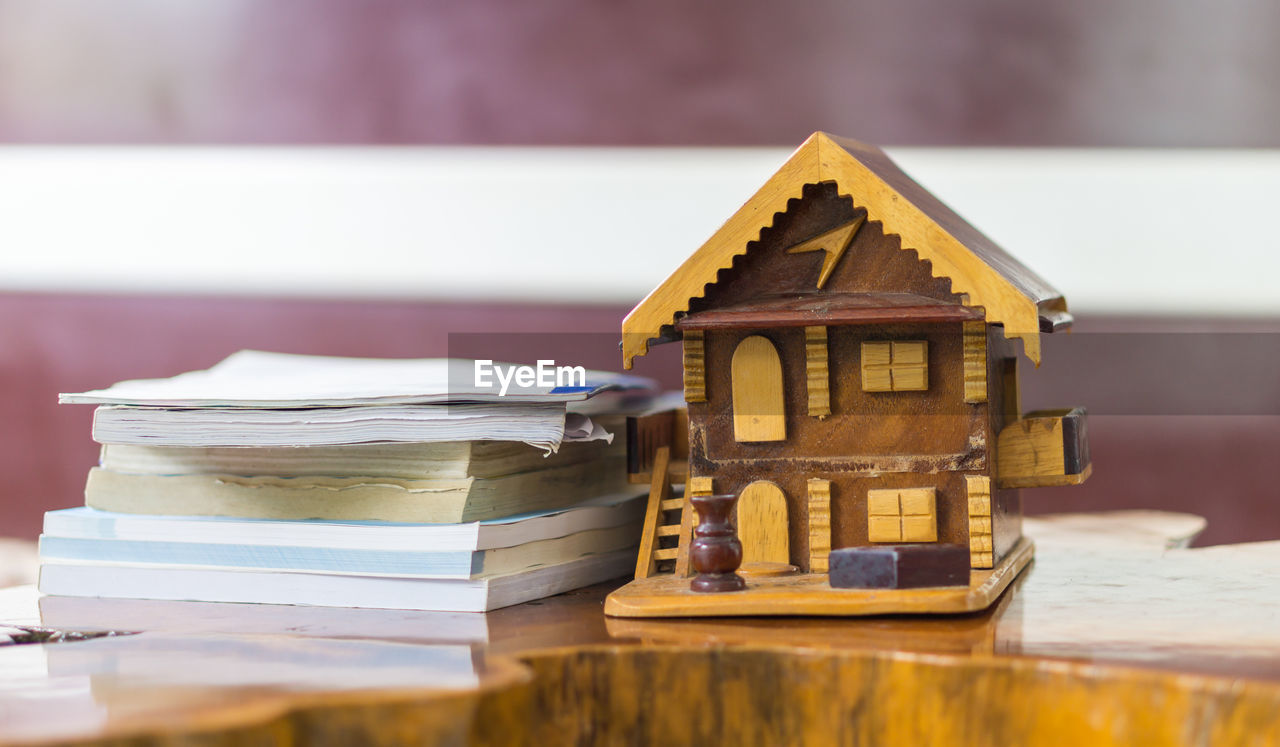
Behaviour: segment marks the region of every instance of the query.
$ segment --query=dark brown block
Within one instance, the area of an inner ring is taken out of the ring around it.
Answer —
[[[898,544],[843,548],[832,551],[829,556],[829,584],[835,588],[878,588],[891,589],[967,585],[969,581],[969,552],[967,547],[957,544],[931,544]]]

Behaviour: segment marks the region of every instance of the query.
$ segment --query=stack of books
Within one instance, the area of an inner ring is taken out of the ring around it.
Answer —
[[[42,593],[67,596],[287,604],[483,612],[625,575],[632,567],[645,509],[643,497],[626,479],[624,415],[647,407],[654,390],[649,380],[577,369],[577,379],[563,384],[544,372],[483,378],[476,361],[344,359],[243,351],[210,369],[165,379],[123,382],[108,389],[61,396],[62,402],[96,404],[93,438],[103,444],[99,466],[89,470],[85,507],[48,512],[40,545]]]

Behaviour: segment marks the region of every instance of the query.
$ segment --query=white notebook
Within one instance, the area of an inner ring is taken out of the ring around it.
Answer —
[[[569,535],[577,532],[629,524],[644,516],[645,496],[630,492],[605,496],[562,509],[528,513],[470,523],[421,524],[369,521],[289,520],[253,519],[212,516],[172,516],[108,512],[83,507],[46,512],[43,531],[46,536],[86,539],[113,539],[143,541],[173,541],[214,544],[273,545],[316,548],[396,551],[471,552],[512,546]]]
[[[488,611],[550,596],[626,575],[634,569],[635,552],[634,548],[504,576],[471,580],[397,578],[258,571],[191,569],[156,566],[49,562],[41,567],[39,589],[44,594],[68,596],[254,603],[469,612]]]
[[[301,409],[257,409],[218,407],[182,409],[156,407],[102,406],[95,410],[91,438],[103,444],[192,447],[291,447],[378,443],[427,443],[473,441],[518,441],[549,451],[556,451],[563,440],[588,440],[611,436],[581,416],[568,416],[560,403],[486,404],[362,406]]]
[[[245,350],[236,353],[207,370],[188,372],[169,378],[122,381],[106,389],[59,395],[61,403],[166,407],[236,407],[285,408],[473,402],[566,402],[582,400],[607,389],[653,391],[656,383],[646,378],[558,365],[549,361],[525,377],[512,364],[500,363],[477,369],[477,361],[460,359],[377,359],[299,355]]]

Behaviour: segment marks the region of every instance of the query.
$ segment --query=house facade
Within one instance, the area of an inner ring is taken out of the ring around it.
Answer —
[[[829,183],[804,186],[802,194],[675,325],[683,339],[690,432],[690,476],[711,479],[713,492],[739,494],[739,530],[744,542],[744,569],[754,562],[784,562],[805,571],[823,571],[830,549],[882,542],[940,542],[970,545],[974,567],[988,567],[1020,537],[1019,490],[992,488],[995,435],[1016,413],[1016,355],[1013,346],[984,322],[981,311],[970,307],[896,238]],[[851,226],[849,238],[834,236],[833,251],[848,240],[820,288],[817,283],[829,252],[791,252],[807,238],[828,234]],[[761,558],[756,536],[775,532],[786,536],[765,545],[786,550]],[[969,503],[982,500],[990,508],[971,527]],[[754,527],[758,516],[773,516],[768,527]],[[756,502],[773,503],[765,511]]]
[[[681,341],[689,428],[687,486],[691,493],[737,494],[736,522],[743,549],[742,573],[825,573],[831,549],[902,543],[965,545],[973,569],[991,569],[1021,538],[1021,486],[1074,484],[1088,476],[1087,443],[1080,411],[1021,415],[1017,381],[1021,362],[1039,363],[1039,335],[1065,329],[1071,321],[1061,294],[983,236],[904,174],[878,149],[818,133],[706,244],[630,314],[622,327],[626,364],[655,342]]]

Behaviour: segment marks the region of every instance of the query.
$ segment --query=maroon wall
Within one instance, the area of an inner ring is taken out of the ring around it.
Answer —
[[[545,0],[529,3],[495,0],[221,0],[189,3],[142,0],[0,0],[0,139],[11,142],[238,143],[794,144],[818,128],[882,144],[1280,145],[1280,3],[1187,0],[1081,0],[1074,2],[817,0],[787,3],[768,0]]]
[[[681,1],[330,0],[159,2],[153,0],[0,0],[0,141],[9,143],[660,144],[794,144],[819,128],[883,144],[1280,146],[1280,4],[1188,0],[1086,0],[1075,2],[817,0],[801,3],[737,0]],[[450,349],[446,332],[531,332],[559,329],[600,335],[510,340],[511,358],[552,345],[597,366],[616,361],[613,335],[624,307],[563,308],[449,303],[371,303],[0,294],[0,470],[0,535],[33,536],[45,508],[74,505],[95,450],[88,438],[90,408],[55,407],[55,393],[206,366],[240,347],[364,355],[439,355]],[[1084,320],[1079,348],[1046,354],[1046,368],[1028,379],[1028,405],[1090,404],[1096,474],[1086,487],[1028,493],[1030,510],[1146,506],[1191,510],[1211,516],[1210,540],[1280,538],[1280,517],[1270,506],[1269,462],[1280,444],[1274,383],[1223,381],[1214,335],[1156,339],[1151,353],[1133,354],[1124,340],[1084,335],[1115,328],[1111,320]],[[1263,337],[1248,373],[1276,371],[1278,348]],[[669,346],[644,363],[675,385],[676,361]],[[496,340],[455,340],[464,356]]]
[[[355,302],[216,298],[207,299],[26,294],[0,294],[0,429],[0,535],[34,537],[44,510],[81,504],[84,475],[98,454],[89,436],[91,407],[55,405],[57,392],[101,387],[125,378],[164,376],[207,366],[241,347],[322,354],[386,356],[487,355],[517,361],[549,356],[600,368],[618,368],[617,328],[627,308],[620,306],[526,306],[472,303]],[[1270,373],[1280,369],[1280,322],[1160,321],[1084,318],[1071,336],[1046,338],[1044,367],[1025,371],[1024,408],[1085,405],[1091,408],[1090,434],[1095,473],[1084,487],[1026,491],[1024,499],[1030,512],[1144,507],[1195,512],[1211,519],[1203,542],[1280,539],[1280,514],[1274,510],[1274,455],[1280,451],[1280,383]],[[637,362],[637,373],[658,377],[671,389],[681,385],[678,346],[666,344]],[[1259,374],[1226,382],[1215,360],[1239,359],[1236,349],[1257,351],[1247,367]]]

